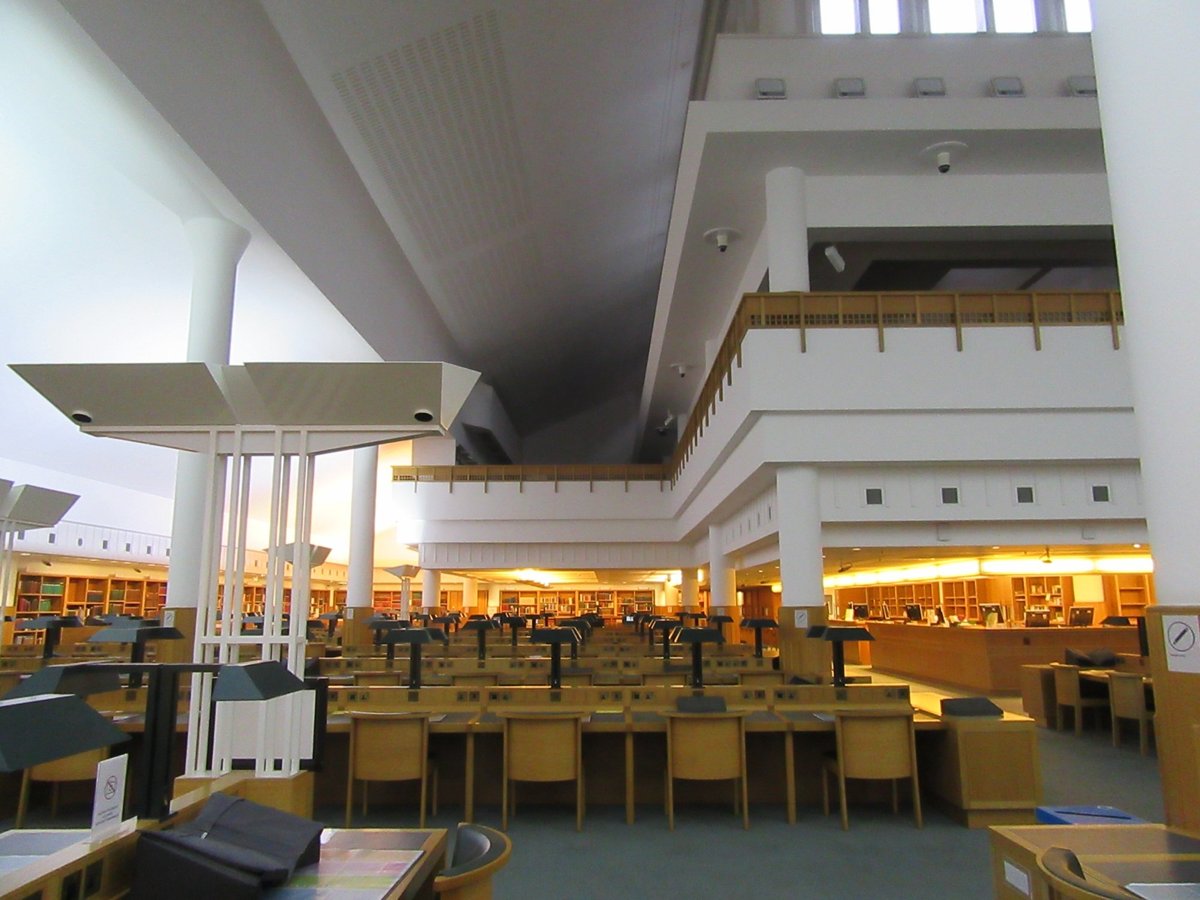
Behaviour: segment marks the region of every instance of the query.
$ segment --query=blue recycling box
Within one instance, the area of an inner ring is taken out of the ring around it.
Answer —
[[[1081,806],[1039,806],[1036,810],[1036,822],[1043,824],[1089,824],[1100,825],[1143,824],[1145,820],[1110,806]]]

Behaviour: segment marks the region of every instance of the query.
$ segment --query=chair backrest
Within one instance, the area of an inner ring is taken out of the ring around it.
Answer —
[[[1079,671],[1077,667],[1060,663],[1051,663],[1054,675],[1056,699],[1059,704],[1074,705],[1080,698],[1080,684]]]
[[[1050,887],[1052,900],[1130,900],[1134,895],[1120,889],[1109,889],[1087,880],[1077,857],[1072,851],[1061,847],[1051,847],[1041,853],[1037,858],[1038,867]]]
[[[1147,711],[1145,691],[1143,676],[1136,673],[1127,673],[1109,672],[1108,679],[1112,715],[1124,718],[1143,718]]]
[[[913,774],[914,745],[913,730],[913,714],[910,710],[906,712],[843,711],[836,714],[836,731],[839,763],[847,778],[887,779],[907,777]]]
[[[564,714],[526,715],[503,712],[505,750],[507,761],[507,777],[518,780],[533,781],[563,781],[576,779],[582,765],[581,748],[582,719],[585,713]]]
[[[459,823],[457,831],[451,864],[434,878],[434,891],[445,900],[488,900],[492,895],[491,879],[497,871],[507,864],[512,850],[511,840],[504,833],[484,826],[467,823]]]
[[[355,779],[371,781],[404,780],[420,778],[428,750],[429,714],[403,713],[374,713],[352,712],[350,716],[351,724],[351,764]]]
[[[744,745],[744,715],[739,713],[668,713],[668,747],[672,775],[677,778],[700,780],[713,780],[742,777]]]

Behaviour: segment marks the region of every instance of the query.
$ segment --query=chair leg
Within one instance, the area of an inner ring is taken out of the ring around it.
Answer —
[[[348,774],[347,781],[345,819],[345,827],[350,829],[352,820],[353,790],[354,781],[352,774]]]
[[[502,816],[501,831],[507,831],[508,825],[509,793],[509,780],[506,775],[502,780]]]
[[[828,778],[829,774],[828,769],[823,768],[821,776],[823,809],[823,815],[828,816],[830,812],[829,795],[829,782]]]
[[[923,817],[919,789],[919,783],[915,773],[912,779],[912,799],[916,823],[918,828],[923,828]]]
[[[362,783],[362,815],[366,817],[368,810],[368,788],[369,782],[364,780]]]
[[[420,781],[419,808],[419,828],[425,828],[427,792],[427,784],[428,772],[423,770],[421,774]]]
[[[577,832],[581,832],[583,823],[585,796],[583,775],[581,771],[576,778],[576,828]]]
[[[26,769],[23,773],[19,796],[18,808],[15,821],[15,827],[20,829],[23,825],[28,804],[28,799],[31,783],[30,772]]]
[[[665,790],[667,813],[669,830],[673,831],[675,826],[674,819],[673,778],[668,770],[666,781],[666,792]]]
[[[848,830],[848,813],[846,791],[846,783],[843,770],[839,767],[838,776],[840,801],[842,825],[843,830]]]
[[[439,805],[438,796],[439,798],[439,770],[438,766],[435,762],[432,766],[432,776],[433,774],[431,803],[432,811],[432,815],[436,817],[438,815]]]
[[[1114,747],[1118,747],[1120,743],[1120,738],[1119,719],[1115,714],[1111,716],[1112,744]]]
[[[739,779],[741,790],[741,801],[743,817],[743,825],[744,829],[748,830],[750,826],[749,820],[748,797],[748,778],[744,775]]]

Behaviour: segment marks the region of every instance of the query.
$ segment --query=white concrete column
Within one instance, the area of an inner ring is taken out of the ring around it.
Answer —
[[[1067,32],[1067,27],[1065,5],[1063,0],[1034,0],[1036,21],[1036,27],[1039,32]],[[1159,10],[1144,9],[1144,14],[1157,15]]]
[[[695,568],[683,568],[681,572],[681,581],[680,585],[681,603],[683,610],[693,612],[698,611],[700,606],[697,574]]]
[[[1200,370],[1195,347],[1200,328],[1200,305],[1190,300],[1195,291],[1195,256],[1200,237],[1196,208],[1200,198],[1200,169],[1195,162],[1195,148],[1200,145],[1200,83],[1192,56],[1200,38],[1200,5],[1191,0],[1163,0],[1152,7],[1126,0],[1093,0],[1094,31],[1092,40],[1099,94],[1099,103],[1126,326],[1122,352],[1129,354],[1141,455],[1142,488],[1156,570],[1155,581],[1158,604],[1171,605],[1196,603],[1195,585],[1200,584],[1200,555],[1195,552],[1195,510],[1200,504],[1200,478],[1196,478],[1196,462],[1200,455]]]
[[[399,617],[406,620],[410,618],[411,609],[412,589],[411,585],[412,579],[407,577],[401,578],[400,605]]]
[[[476,578],[464,577],[462,589],[462,607],[464,611],[475,611],[478,606],[478,581]]]
[[[765,179],[766,201],[766,222],[770,289],[774,292],[785,291],[809,291],[808,235],[804,172],[799,168],[785,167],[769,171]]]
[[[486,612],[489,616],[501,611],[501,587],[497,584],[488,584],[488,593],[487,608]]]
[[[441,576],[440,570],[422,569],[422,610],[426,613],[440,604]]]
[[[355,448],[353,455],[350,537],[347,596],[347,606],[352,608],[369,607],[373,605],[375,525],[379,450],[377,446]]]
[[[229,362],[237,263],[249,243],[250,233],[234,223],[219,218],[196,218],[185,223],[185,230],[193,257],[194,268],[186,361],[221,365]],[[167,596],[167,607],[195,609],[198,604],[202,569],[203,520],[206,501],[209,461],[203,454],[181,451],[178,456],[173,510]]]
[[[764,35],[777,36],[792,36],[797,32],[798,20],[797,0],[759,0],[759,32]]]
[[[821,523],[818,469],[811,466],[787,466],[779,469],[776,474],[777,514],[779,525],[780,570],[782,587],[781,607],[824,607]]]
[[[901,34],[929,34],[930,28],[928,5],[927,0],[899,0],[899,21]]]
[[[710,565],[710,612],[719,609],[723,614],[736,615],[733,611],[736,606],[736,572],[728,555],[724,552],[720,525],[710,525],[708,529],[708,550]]]
[[[820,8],[820,0],[795,0],[796,12],[796,25],[795,32],[800,35],[818,35],[821,31]]]

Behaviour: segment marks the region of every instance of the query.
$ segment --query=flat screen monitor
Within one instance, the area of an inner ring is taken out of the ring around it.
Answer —
[[[1094,615],[1094,608],[1089,606],[1079,606],[1070,608],[1068,622],[1069,626],[1085,627],[1093,625]]]
[[[633,614],[625,614],[624,617],[624,624],[635,624],[635,618]]]
[[[859,620],[864,620],[868,618],[869,615],[868,604],[853,604],[852,610],[854,619]]]
[[[986,624],[990,615],[994,614],[996,624],[1000,624],[1005,621],[1003,607],[1000,603],[981,603],[979,606],[981,620]]]
[[[1050,611],[1047,609],[1039,610],[1027,610],[1024,619],[1024,623],[1026,627],[1048,627],[1050,624]]]
[[[908,620],[919,622],[923,620],[923,611],[920,605],[916,604],[907,604],[905,607],[905,615]]]

